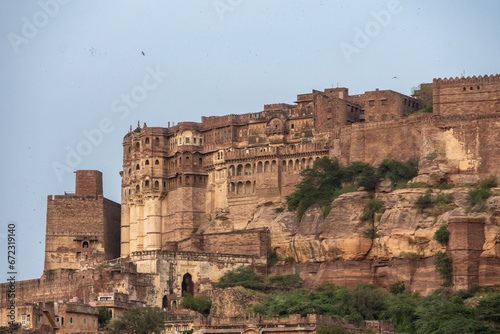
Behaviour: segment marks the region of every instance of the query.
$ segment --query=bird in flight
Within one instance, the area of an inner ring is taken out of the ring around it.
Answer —
[[[144,50],[143,52],[142,50],[142,55],[145,56]]]

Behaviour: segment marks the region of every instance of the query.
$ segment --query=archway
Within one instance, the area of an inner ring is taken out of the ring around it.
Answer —
[[[192,276],[188,273],[187,273],[183,276],[182,287],[182,296],[186,295],[184,294],[187,293],[193,295],[194,295],[194,285],[192,280]]]
[[[166,295],[164,295],[162,301],[162,308],[164,311],[168,309],[168,300]]]

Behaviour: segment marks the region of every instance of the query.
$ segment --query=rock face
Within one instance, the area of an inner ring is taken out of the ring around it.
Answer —
[[[479,268],[490,278],[486,284],[492,286],[500,285],[500,279],[496,278],[491,279],[500,268],[489,265],[500,261],[500,192],[493,189],[493,196],[487,201],[488,207],[486,212],[466,214],[468,187],[458,187],[446,190],[433,189],[430,195],[434,205],[428,208],[418,209],[415,204],[419,197],[426,195],[428,188],[411,188],[395,190],[390,192],[377,192],[375,197],[382,202],[385,210],[382,214],[375,214],[373,223],[361,220],[366,203],[371,199],[369,192],[360,191],[343,194],[332,202],[330,214],[324,219],[322,209],[314,205],[308,209],[299,223],[294,212],[286,211],[275,215],[273,207],[259,208],[259,217],[273,218],[269,224],[271,247],[280,258],[294,258],[295,264],[282,263],[271,269],[271,274],[300,274],[306,286],[314,286],[329,281],[341,285],[354,286],[361,282],[367,282],[386,287],[403,280],[408,290],[417,290],[425,294],[441,286],[443,282],[435,270],[433,258],[438,251],[449,252],[446,246],[439,244],[434,238],[435,231],[452,218],[468,216],[483,217],[485,221],[483,250],[480,257],[483,264]],[[445,196],[451,197],[451,203],[435,203],[438,196]],[[365,236],[370,228],[375,238]],[[443,180],[437,175],[433,180]],[[481,285],[485,283],[484,275],[482,282],[480,276]],[[248,226],[254,226],[253,220]]]
[[[242,287],[233,287],[235,288],[218,289],[214,290],[212,297],[212,305],[210,315],[215,318],[224,317],[230,318],[232,317],[245,316],[246,312],[244,311],[251,305],[260,302],[265,298],[257,292],[249,290]]]

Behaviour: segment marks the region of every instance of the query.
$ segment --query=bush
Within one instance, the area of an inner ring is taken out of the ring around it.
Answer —
[[[496,176],[492,175],[489,178],[482,180],[479,182],[479,188],[482,189],[486,190],[490,190],[490,189],[498,186],[498,182]]]
[[[420,257],[420,255],[414,252],[403,252],[405,251],[401,252],[399,256],[403,258],[412,259],[419,259]]]
[[[277,255],[278,254],[274,251],[273,251],[269,253],[267,259],[267,266],[270,267],[277,263],[277,262],[281,260]]]
[[[206,316],[208,316],[210,312],[211,305],[212,303],[210,298],[205,296],[195,297],[188,293],[185,293],[183,297],[181,302],[181,306],[184,308],[193,310],[198,312]]]
[[[405,292],[406,289],[405,284],[403,281],[400,281],[395,283],[390,286],[390,293],[394,295],[400,294]]]
[[[290,256],[291,257],[288,257],[284,258],[284,262],[287,263],[293,263],[295,262],[295,258]]]
[[[452,261],[446,254],[441,252],[442,251],[438,251],[436,254],[433,262],[435,266],[436,270],[440,275],[444,282],[443,284],[448,287],[451,283],[452,277],[451,271],[452,273]]]
[[[129,309],[124,311],[123,315],[113,322],[108,333],[114,334],[127,333],[145,334],[152,333],[161,333],[164,328],[164,312],[158,307],[153,308],[149,307],[136,307],[138,308]]]
[[[98,324],[101,326],[105,326],[109,321],[112,317],[112,313],[111,312],[107,307],[103,306],[99,306],[98,309]]]
[[[428,208],[432,206],[432,203],[431,194],[428,193],[428,194],[419,197],[415,203],[415,208],[422,209]]]
[[[326,219],[329,214],[330,213],[332,208],[329,206],[325,206],[327,207],[324,207],[322,211],[323,215],[323,219]]]
[[[448,206],[448,205],[453,203],[454,201],[454,196],[452,193],[444,194],[446,193],[441,193],[437,195],[435,202],[435,206],[439,207],[443,207]]]
[[[250,267],[241,266],[237,268],[232,270],[231,270],[223,275],[219,280],[219,282],[215,285],[219,288],[222,288],[238,286],[243,286],[244,288],[258,290],[264,287],[263,279],[260,275],[255,272],[254,268]]]
[[[377,228],[375,227],[367,229],[363,232],[363,236],[366,238],[373,239],[377,238],[381,235],[377,232]]]
[[[384,159],[378,168],[378,173],[380,177],[385,178],[389,178],[394,185],[401,181],[405,181],[406,182],[418,175],[417,160],[411,159],[403,163],[394,160],[388,159]]]
[[[478,304],[476,310],[480,318],[485,320],[490,321],[500,326],[500,293],[496,292],[487,295],[480,299]]]
[[[375,199],[371,199],[366,205],[362,217],[361,215],[361,220],[373,222],[375,213],[382,213],[386,210],[383,206],[383,202],[379,200]]]
[[[469,208],[473,208],[480,205],[485,204],[486,200],[491,196],[491,194],[490,190],[486,190],[482,188],[477,188],[469,190],[467,197],[468,204]]]
[[[440,227],[435,233],[433,239],[437,241],[439,243],[444,246],[448,243],[450,234],[450,232],[447,227],[448,226],[444,224],[440,226]]]
[[[280,275],[278,276],[273,276],[268,278],[268,282],[271,284],[275,287],[289,290],[292,289],[296,289],[300,287],[302,282],[302,279],[297,275]]]
[[[275,213],[281,213],[285,211],[285,208],[283,207],[276,207],[278,208],[274,208]]]

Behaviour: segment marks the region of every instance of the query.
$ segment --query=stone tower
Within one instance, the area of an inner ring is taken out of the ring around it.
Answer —
[[[47,209],[46,243],[44,271],[55,269],[78,269],[96,265],[103,261],[119,257],[120,253],[120,205],[103,197],[102,178],[102,173],[94,170],[78,170],[76,174],[76,190],[74,194],[67,193],[63,195],[48,196]]]

